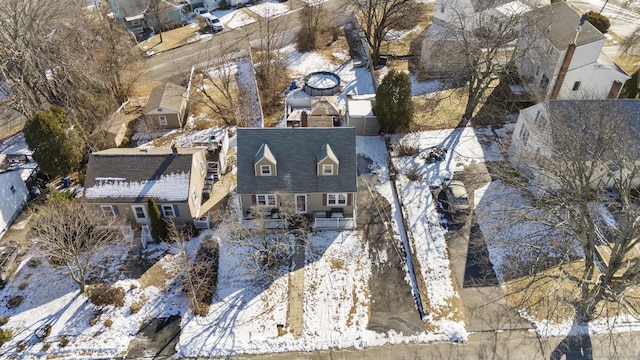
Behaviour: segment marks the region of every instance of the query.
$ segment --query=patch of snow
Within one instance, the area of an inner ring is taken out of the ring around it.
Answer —
[[[270,18],[277,17],[281,15],[290,11],[290,5],[277,2],[265,2],[246,8],[259,16],[265,18]]]
[[[85,197],[89,199],[112,198],[127,198],[152,197],[158,200],[171,201],[184,201],[188,199],[189,193],[189,174],[185,173],[170,174],[162,175],[159,179],[139,182],[133,181],[108,181],[98,182],[94,186],[86,188]]]

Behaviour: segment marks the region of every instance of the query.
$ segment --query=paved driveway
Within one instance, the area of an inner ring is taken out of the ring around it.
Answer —
[[[391,206],[385,198],[374,190],[379,183],[377,177],[368,173],[367,160],[359,156],[358,163],[359,170],[357,202],[358,212],[357,216],[358,228],[362,230],[365,238],[368,242],[370,256],[372,260],[372,276],[369,283],[370,289],[370,301],[371,307],[368,328],[375,331],[386,334],[390,330],[407,335],[420,333],[425,331],[425,325],[420,317],[415,299],[412,293],[411,285],[407,283],[406,260],[400,240],[387,232],[387,225],[388,217],[391,213]]]
[[[533,329],[531,323],[521,318],[517,312],[506,304],[502,288],[498,285],[498,281],[492,267],[484,238],[476,219],[473,210],[467,222],[462,228],[448,231],[446,237],[450,255],[452,272],[453,272],[465,307],[465,328],[469,332],[522,329]],[[456,174],[455,178],[463,181],[469,194],[472,205],[474,204],[474,191],[490,182],[491,178],[484,163],[475,163],[466,167],[462,174]]]

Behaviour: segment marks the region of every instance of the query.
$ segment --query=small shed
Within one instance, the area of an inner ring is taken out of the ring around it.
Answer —
[[[144,114],[153,129],[166,129],[181,128],[184,123],[183,119],[185,115],[187,100],[186,88],[172,83],[167,83],[157,87],[152,90]]]
[[[375,104],[375,95],[371,95],[363,98],[355,98],[351,96],[347,97],[346,106],[346,121],[347,127],[354,127],[356,130],[356,135],[379,135],[379,127],[377,118],[373,112],[373,108]]]

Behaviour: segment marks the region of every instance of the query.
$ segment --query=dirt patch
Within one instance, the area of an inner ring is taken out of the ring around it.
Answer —
[[[168,257],[172,257],[172,255],[167,255],[165,258],[157,262],[152,266],[145,272],[144,272],[140,278],[140,283],[143,288],[151,286],[155,286],[165,290],[167,280],[172,278],[176,275],[174,273],[166,269],[163,265]]]

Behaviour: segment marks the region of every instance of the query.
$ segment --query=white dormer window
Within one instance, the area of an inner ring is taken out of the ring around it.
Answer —
[[[160,116],[159,117],[159,121],[160,125],[166,125],[168,124],[166,116],[162,115]]]
[[[317,155],[317,176],[333,176],[338,175],[339,168],[339,161],[335,154],[332,150],[330,144],[324,144]]]
[[[262,144],[262,145],[256,154],[254,158],[254,168],[255,176],[277,176],[277,162],[273,154],[267,144]]]

